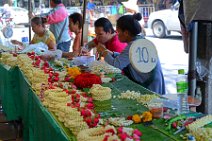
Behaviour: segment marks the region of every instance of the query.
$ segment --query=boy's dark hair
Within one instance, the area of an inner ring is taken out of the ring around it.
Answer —
[[[63,2],[60,0],[52,0],[52,2],[54,2],[56,4],[61,4]]]
[[[102,17],[102,18],[97,19],[94,24],[95,27],[103,27],[103,29],[105,32],[109,32],[114,33],[115,31],[110,21],[106,18]]]
[[[69,16],[69,20],[72,20],[74,24],[77,22],[79,22],[79,27],[81,30],[83,23],[83,19],[81,14],[79,13],[74,13]]]
[[[121,17],[117,20],[117,28],[121,29],[123,31],[127,31],[133,36],[135,36],[139,34],[140,32],[141,34],[141,29],[142,31],[140,23],[137,21],[139,21],[143,18],[142,17],[140,13],[137,13],[133,15],[125,15]]]

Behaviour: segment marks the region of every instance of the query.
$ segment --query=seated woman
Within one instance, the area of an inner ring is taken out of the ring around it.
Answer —
[[[81,39],[82,31],[83,19],[81,14],[79,13],[74,13],[69,16],[69,27],[70,31],[75,33],[75,36],[72,48],[73,51],[71,52],[63,52],[63,53],[62,57],[70,59],[72,59],[72,58],[77,56],[80,55],[81,49]]]
[[[35,33],[33,38],[30,43],[31,44],[35,44],[41,42],[45,43],[48,47],[48,50],[55,50],[56,48],[56,40],[52,32],[46,29],[45,27],[46,19],[41,17],[35,17],[31,19],[31,24],[33,32]],[[16,40],[11,40],[12,43],[15,44],[22,46],[24,46],[24,44],[23,43]]]
[[[121,17],[117,20],[117,26],[116,28],[118,33],[118,37],[121,42],[124,42],[128,44],[126,48],[120,53],[108,51],[103,44],[98,44],[97,49],[97,50],[104,58],[107,63],[122,70],[127,77],[133,81],[154,92],[161,94],[165,94],[165,86],[164,79],[161,67],[160,61],[158,60],[156,67],[150,72],[146,73],[142,73],[136,70],[131,63],[129,57],[129,51],[131,46],[133,42],[139,39],[143,38],[143,36],[139,35],[141,32],[141,27],[138,21],[141,20],[141,13],[137,13],[133,15],[125,15]]]

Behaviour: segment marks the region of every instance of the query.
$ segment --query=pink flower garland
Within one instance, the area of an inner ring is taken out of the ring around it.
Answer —
[[[128,139],[133,139],[135,141],[140,141],[140,136],[141,138],[142,134],[138,129],[135,129],[133,130],[131,135],[128,133],[124,131],[124,127],[119,127],[117,130],[118,134],[117,132],[119,138],[120,138],[121,141],[126,141]],[[112,131],[112,129],[105,131],[113,134],[111,135],[115,134],[115,131]],[[103,141],[108,141],[109,135],[108,136],[106,135]]]

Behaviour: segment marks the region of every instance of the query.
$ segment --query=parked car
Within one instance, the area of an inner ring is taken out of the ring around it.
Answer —
[[[172,30],[173,31],[181,32],[180,23],[178,17],[178,11],[179,7],[177,4],[176,6],[172,6],[172,8],[170,9],[161,10],[154,12],[151,13],[148,20],[148,28],[151,28],[154,35],[155,36],[159,38],[163,38],[170,34]]]
[[[13,17],[13,21],[15,25],[21,25],[28,26],[29,24],[28,10],[23,8],[17,7],[10,7],[12,8],[11,15],[12,19]]]
[[[11,18],[13,18],[12,21],[15,25],[23,25],[27,26],[29,24],[28,11],[28,10],[23,8],[17,7],[9,7],[11,8],[10,12],[11,10]],[[4,10],[4,7],[0,7],[0,14],[1,16]]]

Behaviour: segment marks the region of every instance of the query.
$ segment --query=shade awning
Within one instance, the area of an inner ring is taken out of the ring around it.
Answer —
[[[184,7],[185,21],[187,26],[191,21],[199,21],[197,20],[204,21],[212,21],[212,13],[211,15],[212,11],[212,4],[211,0],[184,0],[183,3]]]

